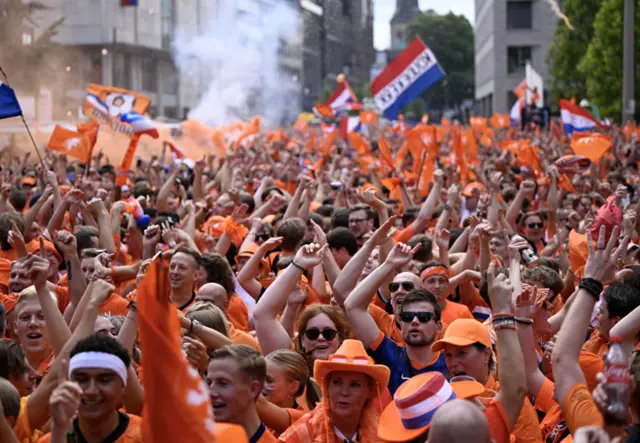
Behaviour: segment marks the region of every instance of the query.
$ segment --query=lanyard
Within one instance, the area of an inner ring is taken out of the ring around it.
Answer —
[[[345,443],[353,443],[358,441],[357,438],[358,437],[357,432],[353,435],[351,439],[348,438],[343,435],[338,428],[334,426],[334,432],[335,432],[337,436],[339,441],[341,440]]]

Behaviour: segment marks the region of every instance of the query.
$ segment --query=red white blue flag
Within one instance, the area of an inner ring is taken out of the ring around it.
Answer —
[[[428,88],[446,75],[433,53],[420,38],[416,37],[378,76],[372,83],[371,90],[375,103],[383,112],[386,118],[394,120],[400,110],[422,94]]]
[[[348,82],[346,79],[338,80],[338,86],[334,92],[324,104],[317,104],[313,107],[316,114],[326,118],[333,118],[338,114],[345,111],[362,109],[362,105],[353,91],[350,87]]]
[[[560,99],[561,115],[566,134],[572,134],[573,131],[581,132],[588,131],[597,126],[602,126],[600,122],[590,113],[585,109],[564,99]]]
[[[158,138],[159,134],[157,129],[152,121],[144,116],[133,111],[129,112],[120,114],[120,120],[125,123],[128,123],[131,127],[133,134],[140,134],[138,135],[146,134],[154,138]]]

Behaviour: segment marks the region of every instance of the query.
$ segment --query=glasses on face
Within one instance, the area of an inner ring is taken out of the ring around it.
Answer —
[[[365,218],[359,218],[361,219],[351,218],[353,219],[349,219],[348,223],[351,224],[358,224],[366,222],[369,219]]]
[[[405,311],[400,314],[400,318],[401,322],[408,323],[412,322],[415,317],[417,317],[420,323],[427,323],[434,319],[434,313],[426,311],[415,312],[409,311]]]
[[[310,328],[306,330],[305,329],[304,334],[307,339],[314,341],[318,339],[322,335],[326,341],[330,341],[334,339],[338,333],[338,331],[334,329],[330,328],[325,328],[321,330],[318,328]]]
[[[413,282],[405,281],[403,282],[393,282],[389,284],[389,290],[392,294],[393,293],[399,290],[401,286],[405,291],[409,291],[414,290],[415,286]]]
[[[537,228],[539,229],[543,228],[543,223],[541,222],[539,223],[531,223],[527,224],[527,225],[529,229],[533,229]]]

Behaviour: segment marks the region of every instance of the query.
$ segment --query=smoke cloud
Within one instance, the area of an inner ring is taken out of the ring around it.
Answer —
[[[189,117],[198,119],[212,125],[220,125],[241,119],[247,120],[254,115],[261,115],[264,124],[268,126],[279,126],[283,120],[293,120],[298,112],[300,80],[295,72],[280,67],[278,54],[301,28],[299,14],[283,0],[279,0],[269,5],[260,4],[258,11],[238,11],[236,2],[228,1],[217,2],[217,8],[210,10],[207,17],[201,18],[200,29],[178,29],[174,43],[174,59],[181,73],[195,88],[199,88],[199,104],[190,112]],[[288,56],[301,57],[301,51],[289,51]]]

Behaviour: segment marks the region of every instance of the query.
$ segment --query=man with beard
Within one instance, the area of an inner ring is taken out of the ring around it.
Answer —
[[[365,205],[357,205],[350,209],[348,222],[349,226],[349,229],[355,237],[359,247],[362,246],[367,239],[367,235],[372,232],[374,225],[374,219],[373,212],[369,206]]]
[[[442,328],[440,320],[441,309],[434,296],[428,292],[421,289],[410,290],[398,307],[401,333],[405,346],[400,346],[392,340],[384,335],[369,312],[368,306],[363,307],[353,295],[357,296],[358,288],[345,300],[345,309],[353,331],[358,339],[369,349],[376,363],[388,366],[391,371],[391,375],[388,387],[392,395],[399,386],[406,380],[418,374],[425,372],[438,371],[448,377],[444,354],[431,351],[431,345]],[[400,243],[396,245],[389,255],[386,262],[390,264],[403,263],[410,260],[412,256],[412,250],[406,245]]]
[[[187,247],[181,246],[175,252],[171,258],[169,266],[169,275],[171,290],[170,300],[181,312],[192,304],[195,300],[196,295],[194,291],[194,287],[196,278],[196,272],[200,269],[201,257],[199,253]]]

